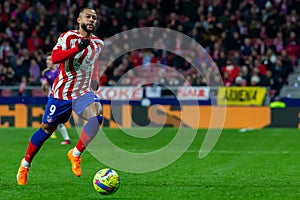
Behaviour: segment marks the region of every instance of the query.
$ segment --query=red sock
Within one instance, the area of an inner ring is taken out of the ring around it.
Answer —
[[[81,139],[79,139],[77,144],[76,145],[76,149],[82,153],[85,149],[86,148],[84,144]]]
[[[28,146],[25,156],[25,160],[29,163],[33,162],[32,161],[32,160],[36,154],[38,152],[39,148],[37,148],[33,145],[31,141],[30,142],[28,145]]]
[[[85,149],[87,145],[88,145],[91,140],[91,139],[85,131],[85,129],[82,129],[82,131],[79,139],[77,144],[76,145],[77,150],[81,152],[82,153]]]
[[[83,128],[81,133],[80,138],[76,146],[76,149],[82,153],[85,149],[87,145],[91,142],[96,135],[99,129],[99,120],[101,121],[102,119],[102,115],[97,117],[93,117],[89,118],[87,124],[85,124],[84,128]],[[97,118],[100,117],[101,117],[100,119]]]
[[[25,156],[25,160],[30,163],[32,162],[32,160],[39,150],[43,144],[50,136],[50,134],[46,134],[45,131],[40,128],[33,134],[27,148]]]

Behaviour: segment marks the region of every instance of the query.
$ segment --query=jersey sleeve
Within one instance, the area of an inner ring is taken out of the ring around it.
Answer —
[[[66,60],[71,58],[75,56],[79,51],[78,46],[71,48],[67,48],[70,46],[67,44],[68,40],[68,36],[70,36],[71,35],[63,34],[58,38],[58,40],[55,46],[52,51],[52,55],[51,60],[52,58],[52,63],[55,64],[66,61]]]

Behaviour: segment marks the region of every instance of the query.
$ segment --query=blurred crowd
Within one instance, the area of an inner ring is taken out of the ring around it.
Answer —
[[[220,85],[220,81],[226,86],[268,86],[274,94],[278,94],[283,86],[288,83],[288,76],[298,66],[299,54],[300,30],[300,0],[148,0],[89,0],[35,0],[31,1],[21,0],[1,0],[0,5],[0,85],[40,85],[40,79],[41,71],[46,68],[45,59],[45,54],[52,50],[59,35],[70,29],[78,29],[76,19],[81,8],[88,6],[94,8],[98,14],[98,25],[94,34],[105,40],[120,32],[140,27],[162,27],[178,31],[192,38],[199,43],[212,58],[217,67],[213,67],[205,62],[200,63],[201,73],[182,57],[171,52],[154,49],[144,49],[132,51],[122,56],[103,69],[100,85],[138,85],[152,73],[157,72],[154,82],[165,85],[174,86],[189,84],[197,86],[211,85],[210,86]],[[167,39],[163,37],[157,41],[153,41],[158,48],[162,48],[168,45]],[[190,56],[195,60],[203,60],[204,53],[200,51]],[[177,50],[184,49],[182,42],[176,40],[174,46]],[[145,67],[148,63],[157,65],[151,68]],[[130,70],[142,66],[143,70]],[[145,33],[151,40],[151,32]],[[119,47],[114,47],[111,51],[117,51]],[[124,47],[126,50],[126,39],[124,39]],[[119,81],[125,73],[126,77]]]

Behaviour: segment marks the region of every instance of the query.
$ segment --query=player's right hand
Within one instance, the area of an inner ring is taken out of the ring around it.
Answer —
[[[85,39],[81,41],[78,45],[79,52],[80,51],[81,51],[88,47],[90,43],[90,40],[89,39]]]

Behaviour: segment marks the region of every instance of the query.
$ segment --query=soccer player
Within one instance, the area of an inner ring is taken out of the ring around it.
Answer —
[[[46,63],[47,67],[42,73],[41,84],[42,82],[42,91],[45,93],[50,95],[51,89],[55,79],[58,75],[58,65],[52,63],[51,54],[52,53],[47,53],[46,56]],[[64,141],[61,142],[61,145],[66,145],[70,144],[71,141],[68,133],[66,128],[64,124],[59,124],[57,128],[58,130],[61,134],[64,140]],[[55,131],[51,136],[52,138],[56,138]]]
[[[43,144],[57,128],[58,124],[65,123],[70,117],[72,110],[79,116],[87,121],[80,135],[78,142],[75,147],[68,151],[67,156],[71,163],[72,172],[78,177],[82,175],[82,171],[80,166],[81,156],[86,147],[96,135],[102,122],[102,108],[98,98],[95,97],[94,91],[98,86],[99,77],[98,76],[98,64],[97,60],[100,53],[104,46],[103,41],[94,35],[92,33],[96,27],[97,17],[95,10],[91,8],[85,8],[80,11],[77,21],[79,28],[78,30],[71,30],[61,34],[56,45],[52,51],[52,63],[59,63],[59,73],[52,86],[52,91],[47,103],[44,114],[42,123],[39,129],[32,135],[26,151],[25,156],[21,161],[17,176],[17,185],[26,185],[28,174],[33,158],[40,149]]]

